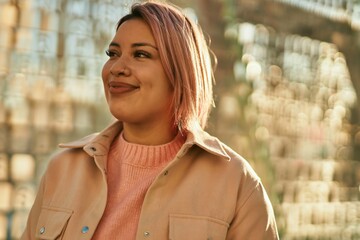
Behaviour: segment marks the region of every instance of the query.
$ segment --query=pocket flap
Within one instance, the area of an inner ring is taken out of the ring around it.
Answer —
[[[170,240],[182,240],[187,239],[198,240],[207,239],[218,240],[222,240],[226,239],[227,231],[229,227],[228,223],[221,220],[216,219],[208,217],[201,216],[183,215],[170,215],[170,223],[169,236]]]
[[[71,215],[72,215],[73,211],[68,209],[59,208],[51,207],[42,207],[37,225],[36,236],[37,238],[44,239],[56,239],[64,230],[65,229]]]

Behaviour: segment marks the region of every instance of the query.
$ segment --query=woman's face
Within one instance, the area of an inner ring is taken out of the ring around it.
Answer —
[[[162,65],[157,45],[150,29],[146,22],[141,19],[136,18],[125,21],[118,29],[112,41],[109,46],[107,53],[110,57],[103,67],[102,76],[106,98],[110,110],[114,117],[127,124],[140,124],[147,127],[154,127],[154,124],[166,124],[168,127],[172,122],[172,116],[170,109],[170,105],[173,95],[173,91]]]

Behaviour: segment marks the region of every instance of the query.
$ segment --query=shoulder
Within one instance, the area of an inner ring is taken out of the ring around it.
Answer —
[[[63,149],[54,153],[50,158],[48,163],[46,172],[45,174],[49,176],[56,176],[61,173],[62,174],[67,174],[76,171],[76,169],[83,167],[83,165],[86,165],[92,162],[90,156],[81,148],[71,148],[67,149]]]
[[[233,189],[233,190],[238,192],[238,197],[245,201],[251,194],[262,186],[261,180],[253,168],[246,159],[219,139],[205,132],[196,132],[196,136],[191,136],[191,138],[195,139],[195,143],[200,151],[199,158],[203,159],[204,164],[202,165],[206,171],[210,171],[212,176],[216,176],[216,181]]]
[[[250,164],[247,159],[246,159],[241,155],[233,150],[232,148],[227,145],[223,143],[222,144],[222,145],[225,151],[229,156],[230,157],[229,164],[233,167],[235,171],[241,171],[242,174],[250,177],[257,181],[259,181],[259,177],[253,168]]]
[[[63,143],[59,144],[60,149],[56,150],[49,158],[45,175],[52,177],[50,178],[56,177],[60,173],[64,175],[68,175],[72,173],[75,173],[81,169],[86,167],[88,165],[94,165],[93,157],[88,154],[83,148],[92,141],[97,135],[96,133],[87,136],[78,140],[73,141],[68,143]]]
[[[199,130],[191,132],[185,144],[193,145],[197,145],[202,153],[201,156],[207,156],[206,158],[210,160],[209,163],[212,163],[223,169],[227,174],[234,175],[234,178],[242,178],[246,177],[254,181],[258,182],[259,178],[255,171],[246,159],[236,152],[230,147],[224,143],[218,138],[202,130]]]
[[[251,195],[253,191],[261,186],[261,180],[260,178],[254,169],[246,159],[238,153],[236,152],[230,147],[223,143],[221,143],[226,153],[229,155],[230,159],[228,162],[229,167],[228,168],[229,173],[234,176],[233,178],[237,183],[239,189],[242,193],[242,195]]]
[[[48,164],[48,168],[49,170],[54,169],[60,169],[73,166],[77,163],[82,159],[86,159],[90,158],[89,153],[88,155],[84,149],[84,147],[95,139],[98,134],[99,133],[94,133],[86,136],[77,140],[65,143],[61,143],[57,146],[60,148],[56,150],[50,157],[49,163]]]
[[[195,159],[197,163],[192,165],[197,168],[200,174],[207,176],[209,176],[211,182],[215,182],[223,186],[225,185],[233,190],[238,191],[240,195],[244,197],[248,196],[257,188],[261,185],[261,181],[259,177],[247,160],[238,153],[236,152],[230,147],[217,138],[202,130],[198,130],[189,133],[185,144],[195,147]]]

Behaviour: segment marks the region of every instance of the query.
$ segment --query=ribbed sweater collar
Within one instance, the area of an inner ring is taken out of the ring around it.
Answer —
[[[185,137],[179,134],[170,142],[165,144],[160,145],[152,146],[130,143],[125,140],[122,133],[120,133],[113,143],[111,147],[110,153],[113,153],[109,157],[114,159],[114,160],[140,167],[149,168],[160,166],[168,162],[174,158],[178,152],[185,141]]]

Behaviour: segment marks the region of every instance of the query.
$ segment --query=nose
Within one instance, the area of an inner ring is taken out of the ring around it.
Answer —
[[[130,69],[127,65],[127,63],[126,59],[123,58],[125,57],[119,57],[113,64],[110,69],[110,73],[114,76],[126,76],[130,75]]]

